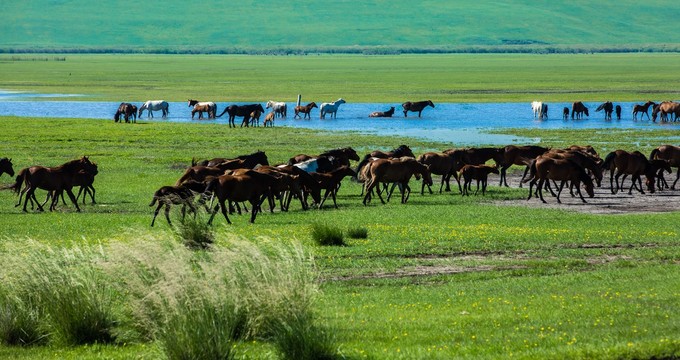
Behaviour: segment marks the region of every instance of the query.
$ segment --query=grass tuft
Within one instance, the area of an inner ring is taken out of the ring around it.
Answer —
[[[311,234],[312,238],[318,245],[325,246],[345,246],[344,237],[342,230],[340,228],[324,224],[314,223],[311,227]]]
[[[364,227],[352,227],[347,230],[347,234],[349,238],[356,239],[366,239],[368,236],[368,229]]]
[[[187,217],[177,225],[172,226],[176,236],[187,248],[197,250],[203,250],[211,248],[215,240],[214,228],[207,224],[207,220],[200,218],[196,219],[189,217]]]

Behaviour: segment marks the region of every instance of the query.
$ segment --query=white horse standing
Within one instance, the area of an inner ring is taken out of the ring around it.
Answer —
[[[340,98],[334,102],[328,103],[322,103],[319,109],[320,109],[320,119],[325,119],[325,115],[326,113],[330,113],[331,114],[331,118],[337,118],[337,111],[340,105],[346,103],[344,99]]]
[[[148,117],[153,118],[153,111],[161,110],[163,119],[168,116],[169,110],[169,105],[166,101],[162,100],[150,100],[141,105],[138,111],[138,118],[142,116],[144,110],[148,110]]]
[[[535,119],[543,119],[548,117],[548,105],[542,102],[537,101],[533,101],[531,104],[533,113]]]
[[[272,108],[273,111],[275,115],[275,117],[278,116],[283,117],[287,117],[287,104],[284,102],[278,102],[270,100],[266,103],[266,107],[267,109]]]

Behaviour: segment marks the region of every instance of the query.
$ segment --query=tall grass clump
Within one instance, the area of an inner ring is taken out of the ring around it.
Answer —
[[[0,342],[6,345],[19,345],[24,346],[41,344],[46,342],[48,338],[48,334],[42,321],[43,317],[37,308],[28,303],[26,299],[22,299],[16,294],[9,296],[5,294],[0,294]]]
[[[328,225],[317,223],[311,224],[311,234],[312,238],[318,245],[325,246],[345,246],[344,238],[342,230],[340,228]]]
[[[44,315],[48,330],[67,344],[108,343],[114,341],[114,329],[117,323],[115,312],[115,304],[117,296],[111,281],[96,265],[101,259],[103,255],[100,248],[56,248],[30,241],[2,252],[0,260],[4,267],[3,280],[3,292],[18,299],[14,302],[13,309],[24,312],[23,318],[29,321],[38,314]]]
[[[366,239],[368,236],[368,229],[364,227],[352,227],[347,230],[347,233],[350,238],[355,239]]]
[[[215,238],[214,228],[208,224],[206,219],[187,217],[178,224],[173,226],[174,232],[177,238],[186,246],[191,249],[208,249],[214,244]]]

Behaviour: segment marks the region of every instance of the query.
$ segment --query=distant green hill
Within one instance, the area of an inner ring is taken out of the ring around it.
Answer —
[[[20,1],[3,1],[0,13],[0,52],[49,50],[88,51],[216,52],[365,51],[371,52],[476,51],[679,51],[680,41],[677,35],[680,9],[676,0],[629,1],[625,0],[519,1],[382,0],[366,1],[337,0],[333,1],[303,0],[297,2],[270,0],[238,0],[234,1],[206,0],[198,2],[179,0],[112,1],[72,0],[24,0]]]

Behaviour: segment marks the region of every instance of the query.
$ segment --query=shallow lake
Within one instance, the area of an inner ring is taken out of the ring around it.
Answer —
[[[529,143],[536,139],[524,139],[506,135],[488,134],[487,130],[509,128],[563,129],[605,128],[645,128],[650,129],[667,126],[680,129],[680,123],[660,124],[645,120],[633,121],[631,113],[635,103],[615,103],[622,106],[622,120],[604,120],[603,112],[594,112],[599,103],[593,102],[584,103],[590,110],[590,117],[582,120],[562,120],[562,108],[572,106],[566,103],[549,103],[549,118],[545,120],[535,120],[529,103],[438,103],[435,108],[427,107],[419,119],[416,112],[404,119],[400,104],[368,103],[348,103],[340,106],[336,119],[319,119],[319,109],[313,109],[311,120],[293,119],[294,102],[289,102],[288,119],[276,119],[275,126],[297,127],[324,130],[350,130],[379,135],[409,136],[461,145],[493,144],[498,145],[516,142]],[[48,94],[41,95],[5,92],[0,91],[0,116],[47,117],[86,118],[111,120],[120,103],[87,101],[57,101],[43,100]],[[156,122],[185,122],[227,124],[227,114],[216,120],[191,120],[191,111],[186,102],[170,102],[168,119],[162,119],[157,111],[155,119],[147,119],[147,112],[143,115],[142,120]],[[396,110],[393,118],[368,118],[368,114],[374,111],[386,111],[393,105]],[[218,114],[222,112],[228,103],[218,103]]]

